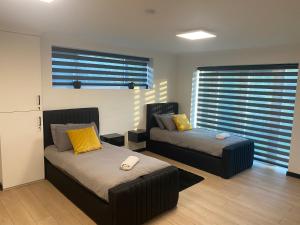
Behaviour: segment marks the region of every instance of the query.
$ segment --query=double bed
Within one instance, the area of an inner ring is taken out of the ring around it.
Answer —
[[[235,135],[231,135],[231,137],[221,141],[216,140],[216,135],[218,132],[205,129],[200,129],[196,128],[186,132],[162,130],[160,129],[155,118],[155,114],[178,114],[178,103],[156,103],[147,105],[146,131],[147,135],[146,149],[153,152],[184,163],[217,175],[227,179],[247,169],[252,167],[254,155],[254,141]]]
[[[78,124],[94,122],[99,130],[99,115],[98,108],[84,108],[82,109],[70,109],[64,110],[44,111],[43,119],[44,131],[45,163],[45,172],[46,178],[59,190],[98,224],[109,225],[136,225],[141,224],[162,213],[175,207],[178,201],[178,169],[162,161],[103,142],[103,149],[77,155],[71,151],[59,152],[53,144],[50,125],[53,124],[62,124],[73,123]],[[133,170],[125,172],[120,170],[120,164],[128,155],[134,155],[140,158],[140,161]]]

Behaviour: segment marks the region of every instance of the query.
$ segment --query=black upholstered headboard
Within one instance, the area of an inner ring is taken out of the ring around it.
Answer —
[[[77,109],[70,109],[58,110],[44,111],[43,114],[43,123],[44,143],[44,147],[46,147],[53,144],[52,136],[51,133],[50,124],[55,124],[76,123],[88,123],[95,122],[99,131],[99,113],[98,108],[81,108]]]
[[[161,103],[147,104],[147,108],[146,123],[146,129],[148,139],[149,137],[149,133],[151,128],[153,127],[157,127],[158,125],[153,115],[154,113],[161,114],[171,113],[178,114],[178,103],[174,102],[169,102],[171,103]]]

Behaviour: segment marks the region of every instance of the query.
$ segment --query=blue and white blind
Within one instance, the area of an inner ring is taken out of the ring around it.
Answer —
[[[128,83],[134,82],[136,87],[137,86],[144,88],[152,87],[153,72],[150,58],[139,57],[124,55],[98,52],[94,51],[82,50],[58,47],[52,46],[52,83],[54,87],[72,88],[73,82],[76,81],[81,81],[83,88],[116,87],[124,87],[128,86]]]
[[[196,121],[197,126],[234,133],[255,140],[255,159],[258,160],[284,167],[288,166],[293,119],[298,72],[298,64],[276,64],[274,65],[258,65],[236,66],[202,67],[198,67],[198,89]]]

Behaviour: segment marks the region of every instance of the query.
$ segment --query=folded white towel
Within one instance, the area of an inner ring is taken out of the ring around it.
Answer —
[[[231,136],[230,135],[229,133],[223,132],[224,133],[220,133],[216,135],[216,139],[223,140]]]
[[[126,171],[130,170],[139,162],[139,158],[135,156],[129,156],[126,160],[121,163],[121,169]]]

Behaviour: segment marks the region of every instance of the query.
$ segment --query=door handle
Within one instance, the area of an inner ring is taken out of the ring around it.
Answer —
[[[38,106],[42,105],[41,104],[41,97],[42,96],[38,95]]]
[[[38,129],[41,130],[42,126],[42,120],[41,116],[39,116]]]
[[[38,94],[37,99],[38,110],[40,110],[41,102],[41,96],[39,95]]]

